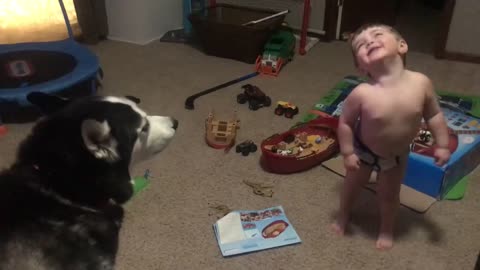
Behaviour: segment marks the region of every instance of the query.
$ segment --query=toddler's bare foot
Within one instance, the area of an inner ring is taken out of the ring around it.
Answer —
[[[376,248],[383,251],[391,249],[393,246],[393,239],[392,235],[386,234],[380,234],[377,240],[376,244]]]
[[[331,225],[332,232],[333,231],[336,235],[341,236],[343,236],[345,232],[345,228],[341,226],[336,222]]]
[[[340,212],[336,220],[331,226],[332,231],[337,235],[339,236],[343,236],[345,233],[346,227],[349,221],[349,216],[345,214],[341,213]]]
[[[335,234],[339,236],[343,236],[345,233],[345,229],[347,226],[348,220],[348,216],[347,216],[340,214],[336,221],[332,225],[332,230]]]

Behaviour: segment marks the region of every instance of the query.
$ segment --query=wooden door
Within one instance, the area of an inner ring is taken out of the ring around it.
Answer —
[[[392,26],[395,25],[398,7],[400,0],[338,0],[339,8],[339,25],[337,25],[337,39],[344,39],[348,38],[349,34],[353,32],[364,23],[374,22],[387,24]]]

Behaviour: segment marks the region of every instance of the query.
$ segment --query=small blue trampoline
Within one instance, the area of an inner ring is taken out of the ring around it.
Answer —
[[[90,50],[75,41],[72,30],[63,2],[59,0],[68,32],[68,38],[64,40],[49,42],[21,43],[17,44],[0,44],[0,117],[3,122],[18,122],[29,121],[38,116],[26,97],[30,92],[38,91],[66,97],[76,97],[95,94],[100,80],[103,75],[98,59]]]

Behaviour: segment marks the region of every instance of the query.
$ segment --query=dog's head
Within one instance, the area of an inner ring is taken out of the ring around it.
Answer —
[[[40,183],[43,187],[50,189],[71,200],[93,206],[98,206],[112,199],[119,203],[125,203],[133,194],[133,188],[129,168],[135,163],[149,158],[162,151],[173,137],[179,122],[171,117],[149,115],[138,107],[134,98],[111,97],[89,97],[77,99],[72,101],[50,95],[39,93],[30,93],[27,98],[31,102],[48,115],[38,121],[31,134],[21,145],[16,164],[23,166],[32,166],[39,175]]]

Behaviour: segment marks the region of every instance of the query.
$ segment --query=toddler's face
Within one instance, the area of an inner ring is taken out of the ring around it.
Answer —
[[[368,71],[368,67],[372,64],[390,57],[406,53],[407,47],[405,41],[401,39],[386,27],[378,26],[367,28],[352,40],[352,48],[359,68],[365,71]]]

